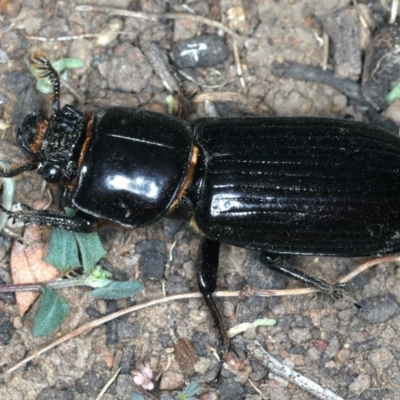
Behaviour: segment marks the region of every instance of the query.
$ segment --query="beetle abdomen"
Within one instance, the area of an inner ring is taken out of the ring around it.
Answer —
[[[77,208],[93,216],[110,220],[126,226],[136,227],[149,225],[163,216],[180,191],[188,171],[192,149],[192,136],[189,127],[182,121],[170,116],[152,112],[118,107],[96,111],[93,117],[91,142],[79,173],[79,179],[73,194],[72,201]]]
[[[195,134],[198,145],[204,153],[205,173],[195,214],[196,223],[206,236],[226,243],[278,253],[362,256],[392,252],[400,249],[400,139],[379,128],[357,122],[326,119],[304,118],[248,118],[232,120],[201,120],[195,126]]]

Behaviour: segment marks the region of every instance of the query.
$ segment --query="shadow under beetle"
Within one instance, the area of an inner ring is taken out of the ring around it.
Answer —
[[[228,343],[225,325],[212,296],[216,288],[220,242],[261,251],[261,261],[269,268],[337,297],[342,297],[341,287],[306,275],[287,265],[287,258],[293,255],[366,256],[394,253],[400,250],[400,139],[384,129],[358,122],[320,118],[213,118],[197,120],[190,126],[175,117],[146,111],[117,107],[96,110],[89,119],[71,106],[59,107],[59,77],[44,53],[36,52],[33,56],[36,67],[52,80],[54,92],[53,113],[49,120],[38,111],[27,116],[17,134],[17,141],[30,160],[27,164],[9,171],[0,171],[0,177],[11,177],[34,168],[46,181],[60,185],[62,206],[69,205],[79,210],[75,217],[49,211],[27,210],[19,213],[2,209],[16,220],[81,232],[96,230],[100,220],[108,220],[127,227],[141,227],[149,225],[163,217],[187,220],[202,237],[198,255],[198,278],[199,288],[215,322],[224,350]]]

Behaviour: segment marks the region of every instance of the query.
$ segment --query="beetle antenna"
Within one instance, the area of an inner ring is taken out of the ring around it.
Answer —
[[[49,59],[45,53],[41,51],[34,51],[31,57],[32,63],[33,68],[38,71],[38,78],[49,78],[52,84],[54,97],[53,98],[52,107],[54,111],[58,111],[60,108],[60,81],[59,76],[57,72],[52,65]]]
[[[33,163],[29,163],[22,165],[22,166],[11,169],[6,169],[0,170],[0,178],[9,178],[14,177],[22,173],[22,172],[35,170],[37,168],[37,164]]]

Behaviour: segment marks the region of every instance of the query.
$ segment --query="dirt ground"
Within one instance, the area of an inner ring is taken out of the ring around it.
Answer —
[[[172,53],[173,43],[205,35],[219,35],[227,58],[212,66],[182,67],[187,78],[182,78],[186,96],[192,99],[188,121],[205,116],[263,115],[353,118],[366,121],[382,117],[377,113],[367,117],[367,107],[326,84],[273,75],[277,64],[287,61],[323,68],[324,64],[333,77],[360,82],[365,45],[377,28],[388,24],[390,11],[384,9],[379,1],[362,1],[338,0],[209,0],[205,1],[153,0],[82,1],[0,0],[0,81],[1,159],[18,164],[22,161],[14,136],[25,115],[42,107],[50,112],[51,98],[38,93],[24,59],[35,49],[43,50],[53,60],[71,56],[84,61],[84,67],[70,71],[61,89],[62,104],[82,104],[85,109],[115,105],[138,107],[165,113],[168,92],[156,64],[156,58],[163,54],[171,71],[177,70],[182,54]],[[255,360],[238,350],[241,361],[233,353],[217,385],[213,383],[218,364],[209,349],[216,344],[216,335],[204,304],[199,298],[162,304],[122,317],[71,340],[38,357],[0,382],[0,398],[5,400],[96,399],[104,385],[121,368],[120,374],[102,399],[131,399],[136,387],[129,371],[148,365],[157,376],[172,359],[169,367],[156,382],[155,399],[182,388],[186,380],[200,382],[202,399],[315,399],[312,394],[261,367]],[[229,326],[262,317],[276,318],[276,326],[249,329],[243,336],[248,340],[256,339],[272,354],[285,364],[345,399],[400,399],[400,286],[396,284],[399,273],[394,264],[382,264],[359,275],[348,286],[347,291],[372,312],[368,318],[346,300],[334,301],[327,295],[320,294],[263,299],[255,298],[217,300]],[[146,286],[145,293],[136,298],[137,303],[163,297],[163,289],[167,295],[197,291],[196,261],[199,238],[186,223],[164,219],[148,228],[127,230],[110,227],[99,233],[108,253],[101,264],[120,279],[139,277]],[[0,300],[0,372],[4,372],[31,353],[91,320],[134,304],[132,300],[99,301],[89,298],[85,289],[73,289],[61,293],[73,309],[57,332],[49,337],[35,338],[31,334],[36,305],[22,319],[14,302]],[[296,283],[266,270],[259,261],[257,252],[222,245],[218,286],[222,290],[240,290],[246,285],[268,288],[299,287]],[[297,257],[294,264],[315,276],[332,281],[352,270],[364,260],[312,257]],[[201,359],[193,377],[187,377],[171,353],[171,327],[178,337],[188,339]],[[42,183],[33,171],[17,178],[17,200],[30,205],[43,198]],[[0,279],[10,283],[9,256],[12,239],[4,232],[0,237]],[[90,35],[114,28],[118,31],[114,39]],[[128,16],[115,15],[104,7],[140,13]],[[218,26],[212,26],[210,21],[218,21],[236,31],[237,37]],[[330,38],[328,54],[324,49],[324,33]],[[90,5],[98,8],[77,11],[78,5]],[[158,14],[158,18],[143,19],[151,14]],[[238,64],[242,70],[242,81],[238,76]],[[161,51],[151,50],[151,42]],[[240,62],[235,61],[234,45]],[[364,15],[365,28],[358,14]],[[393,122],[385,120],[393,131]],[[112,17],[119,20],[110,25]],[[384,115],[395,115],[395,110]]]

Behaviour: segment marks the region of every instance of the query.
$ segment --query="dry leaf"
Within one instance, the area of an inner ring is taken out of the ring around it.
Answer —
[[[246,20],[246,15],[244,10],[243,7],[237,6],[236,7],[232,7],[227,10],[227,18],[229,22],[229,26],[233,29],[237,29],[238,25]]]
[[[59,277],[59,271],[53,266],[43,260],[47,253],[47,244],[42,241],[41,229],[36,225],[32,225],[25,228],[24,243],[14,240],[10,257],[10,263],[12,278],[14,284],[31,283],[41,283],[51,281]],[[33,304],[40,294],[40,292],[16,292],[16,300],[20,315],[23,316],[28,309]]]
[[[195,351],[191,343],[187,340],[183,338],[180,338],[176,341],[172,342],[172,345],[175,351],[175,357],[180,367],[182,372],[187,376],[193,376],[195,373],[195,369],[194,365],[199,361],[199,357]]]

